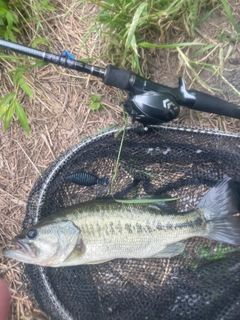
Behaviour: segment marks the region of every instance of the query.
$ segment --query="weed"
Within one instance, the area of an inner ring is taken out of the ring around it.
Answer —
[[[18,94],[20,89],[32,99],[33,99],[33,93],[23,76],[23,74],[32,68],[45,65],[45,63],[41,61],[27,66],[21,65],[13,71],[8,74],[13,73],[13,78],[12,76],[14,87],[15,85],[14,91],[8,94],[1,100],[0,105],[0,121],[4,118],[4,131],[6,132],[13,117],[15,112],[20,123],[29,136],[30,130],[28,123],[27,117],[21,105],[18,100]]]
[[[193,37],[195,25],[197,24],[199,15],[202,10],[214,2],[209,0],[202,1],[196,0],[172,0],[168,1],[164,0],[153,1],[151,0],[140,2],[137,0],[115,0],[107,1],[91,0],[90,2],[98,5],[101,9],[98,16],[99,25],[102,26],[103,33],[108,40],[108,44],[104,50],[112,52],[111,56],[115,63],[123,67],[130,64],[132,69],[141,74],[142,72],[139,59],[141,48],[139,48],[139,43],[143,43],[146,39],[159,37],[160,31],[160,40],[163,32],[167,30],[174,20],[184,17],[186,23],[184,24],[189,34]]]
[[[171,1],[161,0],[155,1],[149,0],[142,2],[135,0],[113,0],[109,1],[99,0],[91,0],[90,2],[100,7],[100,11],[97,19],[99,23],[98,28],[102,29],[102,33],[108,40],[104,53],[108,52],[113,63],[121,67],[130,68],[134,71],[140,74],[145,73],[141,66],[140,57],[144,58],[144,49],[156,49],[177,50],[182,64],[192,76],[192,82],[196,80],[206,89],[211,92],[218,89],[209,87],[199,76],[199,71],[205,70],[210,71],[210,74],[219,76],[230,88],[234,92],[239,94],[237,89],[229,83],[223,75],[224,71],[221,61],[218,66],[206,62],[208,57],[214,52],[221,60],[221,54],[226,51],[227,46],[230,48],[222,61],[225,60],[230,53],[231,47],[231,42],[236,42],[239,38],[239,31],[228,4],[225,0],[169,0]],[[195,34],[195,28],[212,15],[216,9],[221,9],[225,12],[235,31],[235,36],[231,34],[231,38],[224,38],[224,33],[219,35],[217,41],[206,43],[200,43],[195,40],[191,42],[165,43],[165,39],[164,34],[169,31],[170,27],[184,28],[186,33],[193,38]],[[195,46],[201,46],[194,52],[188,49]],[[192,55],[187,55],[189,51]]]
[[[49,5],[50,0],[44,0],[40,1],[34,0],[30,0],[30,3],[23,0],[12,1],[4,0],[0,0],[0,36],[6,40],[10,40],[16,42],[15,33],[21,34],[21,26],[27,21],[36,21],[39,25],[41,20],[40,15],[40,11],[47,10],[54,11],[55,9],[53,6]]]
[[[14,6],[9,3],[9,1],[4,0],[0,0],[0,36],[5,38],[7,40],[16,41],[13,31],[14,32],[20,33],[19,29],[17,27],[19,20],[18,16],[14,10],[13,11]]]
[[[0,98],[0,121],[4,120],[4,131],[7,130],[14,115],[16,115],[20,123],[29,136],[30,132],[27,116],[18,99],[19,93],[21,90],[33,100],[33,93],[30,87],[24,77],[24,74],[30,69],[45,65],[45,62],[38,62],[28,65],[22,63],[29,60],[27,59],[18,58],[15,56],[0,54],[4,64],[8,60],[12,61],[17,66],[15,70],[7,73],[12,75],[13,88],[13,92],[9,93],[4,97]],[[37,23],[38,28],[41,24],[40,12],[46,10],[54,11],[56,9],[49,5],[50,0],[45,0],[39,1],[35,0],[31,0],[30,3],[23,0],[11,1],[0,0],[0,37],[2,37],[6,40],[10,40],[16,42],[15,34],[20,34],[23,26],[28,21],[33,21]],[[37,38],[36,33],[30,46],[35,47],[40,44],[49,44],[49,41],[45,38]]]
[[[100,104],[101,98],[101,96],[97,94],[93,94],[95,95],[92,95],[90,99],[91,99],[90,109],[93,110],[99,110],[101,107],[101,102]]]
[[[146,199],[142,198],[138,198],[140,199],[124,199],[118,200],[120,199],[114,199],[115,201],[120,203],[124,203],[129,204],[127,203],[138,204],[143,204],[152,203],[163,202],[167,202],[179,200],[179,198],[174,198],[158,199],[152,199],[144,198]]]
[[[210,46],[212,45],[204,47],[212,48],[212,52],[214,50],[218,50],[219,52],[219,58],[220,62],[219,65],[217,65],[205,62],[207,58],[211,53],[211,52],[207,54],[204,58],[198,60],[194,60],[189,57],[179,48],[177,48],[179,55],[180,58],[183,62],[186,67],[190,70],[193,75],[192,81],[195,82],[195,78],[206,90],[211,91],[220,91],[220,89],[210,86],[203,81],[200,77],[197,71],[197,69],[201,68],[201,70],[205,70],[210,72],[210,74],[214,74],[218,76],[230,89],[232,92],[240,96],[240,91],[239,91],[224,77],[223,72],[223,61],[221,64],[221,61],[226,60],[230,54],[231,52],[231,47],[229,47],[229,49],[226,53],[225,57],[221,57],[222,51],[223,53],[222,47],[221,45],[215,46]],[[195,56],[196,55],[200,54],[200,50],[198,54],[195,51]],[[191,75],[189,74],[189,75],[191,79]]]
[[[239,36],[240,36],[240,32],[239,28],[238,28],[236,23],[232,15],[231,10],[227,2],[225,1],[227,0],[221,0],[221,2],[227,15],[229,20],[233,26],[235,30],[238,35]]]

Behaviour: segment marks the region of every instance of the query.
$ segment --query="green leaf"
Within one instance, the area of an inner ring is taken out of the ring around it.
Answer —
[[[133,53],[133,55],[132,53],[129,57],[131,61],[132,69],[136,72],[140,74],[142,76],[143,76],[140,65],[139,60],[139,59],[138,55],[137,55]]]
[[[18,83],[21,88],[29,97],[33,99],[33,94],[31,89],[28,85],[26,81],[22,78],[18,81]]]
[[[26,70],[26,68],[22,67],[19,68],[14,71],[13,78],[13,83],[15,84],[21,79],[23,74]]]
[[[225,0],[221,0],[223,6],[228,17],[228,18],[232,24],[236,32],[239,33],[240,31],[232,15],[230,7],[226,1]]]
[[[47,4],[51,1],[49,0],[43,0],[40,4],[40,5],[43,9],[51,11],[55,11],[56,10],[55,7],[49,5]]]
[[[0,105],[0,121],[1,121],[3,117],[7,110],[7,105]]]
[[[13,26],[12,29],[14,31],[20,34],[22,32],[20,30]]]
[[[13,114],[15,109],[15,105],[14,101],[16,100],[14,100],[7,110],[5,115],[4,126],[4,131],[5,133],[8,128],[10,123],[13,116]]]
[[[15,95],[14,91],[13,93],[10,93],[3,98],[0,105],[0,121],[1,121],[8,108],[9,104],[14,97]]]
[[[15,100],[15,110],[19,121],[22,126],[25,130],[28,135],[30,135],[30,130],[27,117],[24,111],[24,110],[17,100]]]
[[[0,16],[5,17],[7,12],[9,12],[4,8],[0,7]]]
[[[36,48],[38,44],[44,44],[48,45],[50,44],[50,40],[48,40],[45,38],[37,38],[33,40],[31,44],[32,49],[33,48]]]
[[[30,66],[28,66],[28,69],[31,68],[39,67],[46,66],[48,63],[44,61],[41,61],[37,62]]]
[[[92,95],[91,97],[91,101],[94,102],[100,102],[101,98],[101,96],[97,94],[96,95]]]
[[[5,105],[9,105],[9,104],[11,100],[15,96],[15,92],[13,92],[8,94],[2,99],[1,104],[0,106]]]
[[[5,1],[0,0],[0,11],[2,9],[6,9],[7,11],[8,8],[5,2]]]
[[[10,10],[11,16],[12,14],[13,23],[16,24],[19,22],[19,19],[17,14],[12,10]]]
[[[126,200],[114,199],[116,202],[123,203],[130,203],[134,204],[149,203],[164,202],[175,201],[180,199],[178,198],[167,198],[165,199],[130,199]]]
[[[101,105],[99,102],[95,102],[91,104],[90,107],[91,110],[96,110],[100,109]]]
[[[145,1],[143,4],[142,2],[136,11],[133,17],[132,22],[129,28],[125,45],[125,54],[131,45],[133,37],[137,26],[139,22],[139,19],[142,13],[142,12],[147,5],[147,4]]]
[[[11,13],[9,12],[11,11],[7,11],[6,16],[6,17],[8,24],[9,27],[12,28],[13,24],[14,21]]]
[[[216,45],[214,44],[209,44],[211,45],[207,45],[207,46],[200,49],[196,51],[192,54],[191,53],[191,57],[194,57],[207,51],[210,49],[214,48]]]
[[[160,45],[147,42],[142,42],[137,45],[139,46],[147,48],[152,48],[169,49],[174,49],[179,47],[196,46],[204,46],[207,44],[201,43],[196,43],[192,42],[188,43],[189,42],[183,43],[178,43],[172,44]]]
[[[8,25],[7,30],[7,40],[9,37],[12,42],[16,42],[16,39],[13,33],[10,29]]]
[[[218,6],[214,8],[205,14],[201,19],[196,22],[195,26],[198,26],[199,25],[209,17],[210,17],[210,16],[215,10],[219,8],[219,6]]]
[[[94,135],[98,135],[99,134],[110,130],[119,126],[117,124],[113,124],[113,125],[108,126],[96,132]]]
[[[131,47],[135,54],[138,55],[138,53],[136,39],[135,35],[133,35],[131,42]]]
[[[45,7],[45,9],[50,11],[54,11],[57,9],[54,7],[49,5]]]
[[[23,61],[28,59],[25,58],[13,56],[10,56],[2,53],[0,51],[0,57],[5,59],[14,60],[12,61],[22,60]]]

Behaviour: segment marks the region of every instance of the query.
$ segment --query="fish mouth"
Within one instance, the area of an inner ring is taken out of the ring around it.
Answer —
[[[36,257],[35,256],[35,250],[34,246],[27,242],[26,241],[25,239],[22,239],[18,236],[13,239],[12,240],[11,242],[19,248],[15,248],[14,250],[19,252],[20,253],[28,256],[32,258]]]
[[[36,260],[35,250],[34,246],[28,243],[24,242],[24,240],[22,239],[16,239],[16,238],[11,241],[13,244],[18,246],[18,248],[14,249],[4,249],[2,252],[3,256],[9,258],[14,259],[21,262],[33,264]]]

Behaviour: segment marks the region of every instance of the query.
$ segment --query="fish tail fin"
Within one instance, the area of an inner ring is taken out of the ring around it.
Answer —
[[[221,242],[223,242],[234,245],[240,245],[240,217],[234,216],[233,217],[229,217],[225,219],[213,221],[209,223],[208,228],[208,234],[207,238],[211,240],[215,240]]]
[[[108,181],[108,177],[105,177],[98,179],[97,183],[102,185],[105,186],[107,185]]]
[[[236,187],[232,179],[226,176],[222,181],[217,183],[201,200],[197,205],[196,208],[202,210],[204,214],[207,224],[207,229],[208,233],[206,236],[207,238],[218,241],[236,245],[240,245],[240,217],[231,217],[238,212],[238,195]]]

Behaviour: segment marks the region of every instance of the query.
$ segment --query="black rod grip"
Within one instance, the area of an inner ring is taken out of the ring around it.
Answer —
[[[128,88],[131,75],[131,73],[130,71],[121,69],[111,65],[108,65],[105,70],[105,75],[103,81],[105,85],[109,85],[123,90],[127,90]]]
[[[192,109],[210,113],[214,113],[220,115],[222,115],[235,118],[240,119],[240,106],[231,103],[214,96],[212,96],[208,94],[202,92],[196,91],[197,92],[195,104],[190,108]]]

